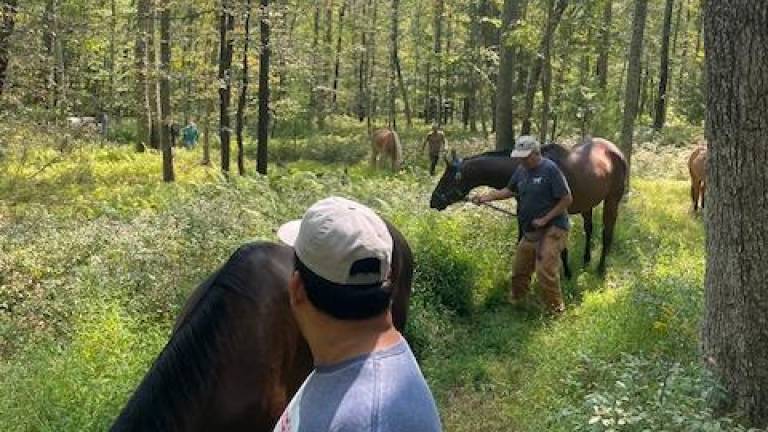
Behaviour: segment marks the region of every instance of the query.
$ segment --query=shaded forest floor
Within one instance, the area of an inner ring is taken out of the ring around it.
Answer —
[[[403,133],[408,163],[399,175],[371,171],[363,161],[369,147],[361,130],[338,128],[332,133],[274,140],[271,175],[223,178],[217,169],[200,166],[201,150],[175,150],[176,184],[162,184],[158,152],[135,153],[129,148],[72,140],[62,153],[60,139],[8,124],[10,140],[0,150],[0,366],[0,430],[106,430],[164,343],[187,294],[244,242],[253,239],[275,240],[273,230],[284,220],[299,217],[311,202],[333,193],[356,198],[391,218],[405,233],[417,255],[415,289],[407,335],[435,392],[446,431],[701,431],[742,430],[732,417],[717,417],[710,408],[723,395],[700,365],[697,353],[698,326],[703,304],[704,236],[701,218],[690,213],[685,164],[689,149],[646,144],[636,151],[631,197],[621,208],[615,243],[605,279],[597,276],[593,266],[582,268],[583,234],[581,221],[575,218],[569,246],[576,277],[564,284],[569,311],[556,322],[542,316],[535,302],[515,310],[504,303],[516,225],[490,210],[464,205],[439,213],[428,209],[429,196],[436,180],[426,173],[426,161],[417,155],[421,130]],[[449,139],[464,155],[491,147],[484,139],[449,132]],[[592,255],[599,257],[599,234]],[[595,232],[602,230],[598,212]]]

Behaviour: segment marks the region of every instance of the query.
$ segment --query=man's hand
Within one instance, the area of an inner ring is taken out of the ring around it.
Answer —
[[[544,217],[540,217],[542,218],[537,218],[535,219],[531,222],[534,228],[539,229],[544,227],[550,222]]]

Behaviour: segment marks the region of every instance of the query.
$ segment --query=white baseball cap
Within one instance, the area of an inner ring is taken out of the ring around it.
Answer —
[[[524,135],[517,138],[514,149],[509,156],[512,158],[525,158],[529,156],[532,152],[536,151],[540,151],[540,145],[538,141],[535,137],[528,135]]]
[[[338,197],[329,197],[314,204],[306,211],[302,219],[289,222],[280,227],[277,234],[282,242],[293,247],[300,261],[315,274],[333,283],[345,285],[367,285],[384,282],[388,277],[392,260],[393,240],[385,223],[373,210],[357,202]],[[352,267],[357,261],[375,257],[380,263],[379,273],[350,274]]]

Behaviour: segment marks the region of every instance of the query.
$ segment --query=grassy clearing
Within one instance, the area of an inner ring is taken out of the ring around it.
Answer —
[[[186,295],[238,246],[251,238],[274,239],[273,229],[286,219],[298,217],[315,200],[333,193],[353,197],[378,209],[404,231],[416,253],[416,280],[408,336],[436,395],[446,430],[539,431],[692,431],[743,430],[729,418],[717,418],[708,408],[721,393],[699,365],[696,351],[704,266],[704,239],[701,221],[688,213],[687,183],[678,167],[685,152],[642,146],[635,157],[641,174],[633,180],[632,198],[621,210],[615,247],[605,280],[579,264],[583,243],[581,224],[577,219],[570,240],[576,277],[564,285],[570,309],[558,322],[543,318],[534,304],[518,310],[503,303],[513,251],[514,224],[489,210],[465,205],[440,213],[427,210],[433,179],[426,175],[424,162],[414,157],[421,131],[404,132],[412,162],[401,175],[371,172],[357,156],[337,165],[328,163],[337,153],[365,156],[366,142],[359,143],[360,128],[339,126],[340,136],[326,141],[320,136],[305,138],[335,149],[331,155],[321,151],[310,161],[292,161],[289,152],[268,177],[222,178],[216,169],[199,166],[200,152],[176,151],[177,183],[169,185],[159,182],[160,161],[157,153],[134,154],[129,148],[80,144],[62,155],[52,137],[37,138],[20,128],[3,151],[0,172],[0,257],[0,387],[0,429],[5,430],[105,430],[164,343]],[[474,153],[482,140],[463,141],[463,154]],[[292,144],[282,136],[274,148]]]

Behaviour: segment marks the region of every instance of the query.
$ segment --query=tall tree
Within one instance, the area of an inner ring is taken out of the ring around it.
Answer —
[[[339,16],[337,38],[335,54],[334,69],[332,88],[332,101],[333,109],[337,110],[337,95],[339,90],[340,68],[340,60],[342,48],[343,25],[347,7],[350,0],[343,0],[342,5],[339,11]]]
[[[520,11],[518,6],[518,0],[505,0],[502,18],[502,33],[500,43],[500,62],[497,83],[495,115],[496,121],[496,140],[495,147],[500,150],[509,148],[514,145],[514,118],[513,101],[515,58],[515,50],[511,40],[511,36],[517,24]]]
[[[258,130],[257,167],[257,171],[263,175],[267,175],[268,151],[268,127],[271,114],[269,107],[270,90],[269,81],[269,73],[271,49],[270,42],[270,29],[269,0],[261,0],[260,5],[260,27],[261,45],[259,79],[259,107]]]
[[[230,0],[222,0],[219,21],[220,47],[219,52],[219,73],[220,125],[219,129],[221,150],[221,169],[226,175],[229,171],[230,167],[230,145],[231,129],[229,108],[231,97],[231,67],[233,52],[233,46],[232,33],[234,29],[234,16],[232,12]]]
[[[135,57],[134,62],[136,71],[136,85],[135,89],[136,105],[136,124],[137,128],[136,151],[143,152],[146,146],[151,144],[151,137],[152,111],[151,107],[148,65],[148,35],[149,5],[149,0],[138,0],[136,3],[136,26]]]
[[[155,36],[155,22],[157,19],[157,10],[156,5],[158,0],[148,0],[147,39],[147,50],[149,86],[148,90],[150,114],[152,118],[150,125],[150,146],[155,149],[161,149],[162,120],[160,103],[160,75],[158,67],[158,58],[157,39]]]
[[[443,75],[442,66],[443,60],[442,55],[443,23],[445,11],[445,5],[444,0],[434,0],[434,22],[433,20],[434,32],[433,61],[434,68],[433,79],[435,84],[436,110],[435,115],[438,123],[442,123],[442,108],[443,96],[442,81]],[[431,100],[429,105],[432,106]]]
[[[765,139],[768,129],[768,62],[765,54],[768,50],[768,15],[764,3],[751,0],[705,0],[704,15],[707,85],[707,136],[709,143],[706,220],[707,232],[706,301],[702,333],[703,349],[710,368],[715,372],[730,393],[730,401],[751,420],[754,427],[768,428],[768,314],[768,265],[768,226],[755,221],[764,221],[768,216],[768,201],[766,197],[768,150]]]
[[[613,0],[604,0],[603,18],[600,27],[600,43],[597,64],[597,69],[598,83],[600,88],[604,89],[607,87],[608,73],[608,62],[610,50]]]
[[[542,34],[539,50],[532,63],[527,80],[527,87],[523,114],[522,119],[522,134],[526,135],[531,133],[531,118],[533,111],[535,93],[538,86],[545,58],[549,58],[552,43],[552,39],[558,24],[568,4],[568,0],[558,0],[554,10],[551,6],[553,1],[548,0],[548,11],[546,24]]]
[[[635,119],[637,114],[642,64],[642,56],[643,40],[647,11],[647,0],[635,0],[635,7],[633,21],[633,28],[629,54],[623,117],[621,141],[621,148],[626,158],[629,167],[631,167],[631,160]]]
[[[9,61],[9,39],[13,32],[15,25],[15,17],[17,9],[17,0],[4,0],[0,6],[0,19],[2,20],[0,30],[0,97],[2,95],[5,83],[7,68]]]
[[[671,26],[671,19],[674,0],[666,0],[665,14],[664,16],[661,53],[661,61],[659,73],[659,85],[655,108],[654,127],[655,130],[661,130],[664,125],[666,116],[667,94],[667,89],[669,69],[670,36]]]
[[[397,77],[398,86],[403,100],[407,126],[412,127],[411,111],[407,89],[405,85],[401,68],[399,53],[399,32],[400,0],[392,0],[392,55],[392,66]]]
[[[162,120],[162,139],[163,169],[163,180],[167,182],[174,182],[174,175],[172,153],[172,134],[173,120],[171,110],[170,67],[171,59],[170,4],[170,0],[161,0],[160,25],[160,35],[161,39],[160,44],[160,65],[161,69],[160,82],[160,112]]]
[[[251,0],[246,0],[246,7],[244,25],[244,38],[242,64],[242,79],[236,117],[236,134],[238,149],[237,160],[238,168],[238,172],[241,176],[245,175],[244,152],[243,131],[245,119],[245,113],[248,94],[249,78],[249,71],[248,54],[250,43],[250,28],[251,6]]]

